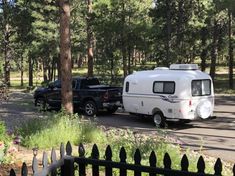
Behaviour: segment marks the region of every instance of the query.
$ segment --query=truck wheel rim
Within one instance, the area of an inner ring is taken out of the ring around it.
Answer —
[[[155,125],[160,125],[162,121],[162,119],[160,115],[159,114],[155,114],[154,116],[154,120],[153,118]]]
[[[87,104],[85,110],[86,108],[86,112],[88,115],[92,115],[94,111],[95,108],[94,107],[92,104]]]

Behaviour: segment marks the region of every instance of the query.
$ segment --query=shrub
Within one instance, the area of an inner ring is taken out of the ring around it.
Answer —
[[[0,121],[0,164],[5,161],[8,148],[9,148],[10,141],[10,137],[8,136],[6,132],[6,128],[4,122]]]
[[[28,148],[37,147],[44,149],[47,148],[56,147],[60,146],[61,142],[65,143],[69,141],[73,144],[78,144],[81,142],[93,143],[104,139],[104,133],[96,127],[94,123],[88,122],[82,122],[78,115],[69,115],[63,112],[55,114],[50,114],[43,118],[35,119],[29,121],[21,126],[18,133],[22,136],[22,145],[28,147]]]

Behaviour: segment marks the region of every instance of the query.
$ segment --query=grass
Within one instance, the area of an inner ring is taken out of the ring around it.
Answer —
[[[61,142],[65,142],[70,141],[74,144],[78,144],[81,142],[93,142],[101,140],[105,140],[105,139],[99,129],[95,127],[95,124],[88,122],[81,123],[80,118],[76,115],[68,115],[62,112],[56,114],[50,113],[46,115],[42,118],[33,119],[24,124],[18,129],[18,133],[22,136],[22,145],[29,148],[36,147],[41,149],[45,149],[59,146]]]

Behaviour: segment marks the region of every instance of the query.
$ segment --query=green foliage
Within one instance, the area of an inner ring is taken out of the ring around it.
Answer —
[[[18,129],[18,133],[22,136],[22,145],[31,148],[36,146],[40,148],[49,148],[53,146],[59,146],[61,142],[65,142],[70,141],[74,144],[78,144],[81,142],[91,142],[93,143],[98,140],[105,140],[104,136],[100,130],[96,128],[94,124],[87,122],[81,122],[77,115],[68,115],[63,112],[56,114],[48,114],[44,117],[36,119],[31,120],[24,124]]]
[[[7,134],[6,127],[4,122],[0,121],[0,164],[6,160],[6,156],[8,148],[9,148],[10,140],[11,139]]]

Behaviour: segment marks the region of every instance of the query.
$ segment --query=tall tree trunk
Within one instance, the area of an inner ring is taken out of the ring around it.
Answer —
[[[214,20],[213,33],[212,49],[211,52],[211,62],[210,71],[210,75],[213,81],[215,77],[215,75],[216,61],[218,54],[218,25],[216,20]]]
[[[20,71],[21,75],[20,73],[21,77],[20,75],[21,80],[21,84],[20,84],[22,87],[24,82],[23,81],[24,70],[23,61],[23,56],[21,56],[20,65]]]
[[[184,14],[183,9],[183,5],[184,1],[182,0],[181,0],[177,3],[179,3],[178,12],[178,17],[177,28],[177,32],[176,47],[178,48],[178,52],[177,56],[178,54],[177,58],[179,63],[182,63],[183,61],[182,52],[182,48],[183,36],[184,38],[182,29],[183,27],[183,16]]]
[[[61,80],[61,65],[60,54],[58,54],[57,63],[57,71],[58,75],[57,75],[59,80]]]
[[[9,47],[10,42],[9,40],[10,36],[9,21],[8,17],[9,13],[7,9],[8,9],[8,4],[7,0],[3,0],[2,2],[3,8],[2,6],[3,11],[4,29],[4,81],[9,87],[10,85],[10,45]]]
[[[170,5],[170,0],[166,0],[166,4],[167,18],[167,32],[166,47],[166,60],[164,64],[168,65],[171,63],[169,63],[171,59],[170,48],[171,50],[170,42],[171,44],[170,40],[171,42],[171,13],[170,8],[171,10]]]
[[[228,10],[229,21],[228,22],[228,28],[229,44],[229,88],[232,89],[233,89],[233,67],[234,63],[233,58],[233,51],[232,36],[233,38],[232,33],[232,14],[231,10]]]
[[[124,13],[125,9],[125,2],[126,1],[122,0],[122,14],[121,21],[122,25],[121,38],[122,57],[123,63],[123,76],[126,77],[127,75],[128,68],[127,66],[126,45],[125,29],[125,11]]]
[[[201,31],[201,43],[202,51],[200,55],[201,59],[201,71],[205,71],[206,67],[206,58],[207,54],[206,41],[207,32],[206,28],[202,28]]]
[[[94,43],[93,38],[93,33],[91,25],[92,16],[91,18],[92,12],[92,0],[87,0],[87,12],[88,10],[87,19],[87,47],[88,63],[88,75],[86,76],[91,77],[92,77],[94,73],[93,72],[93,43]]]
[[[69,114],[73,113],[73,108],[72,81],[71,60],[71,51],[70,44],[71,46],[70,37],[70,7],[69,0],[61,0],[59,1],[60,7],[60,50],[61,70],[61,90],[62,106],[65,110]]]
[[[31,87],[33,86],[33,70],[32,57],[30,52],[28,55],[28,64],[29,78],[29,82],[28,86]]]

